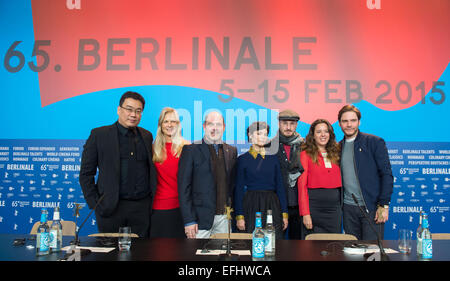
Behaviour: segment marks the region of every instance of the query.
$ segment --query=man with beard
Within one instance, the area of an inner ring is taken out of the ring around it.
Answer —
[[[288,239],[303,239],[302,230],[302,221],[299,213],[298,194],[298,186],[297,181],[304,169],[303,168],[300,161],[301,144],[304,140],[296,130],[298,123],[300,119],[299,114],[292,110],[288,109],[279,113],[279,130],[276,135],[272,140],[270,144],[270,151],[278,155],[280,163],[282,175],[287,197],[289,218],[288,223]]]
[[[385,141],[380,137],[362,132],[360,130],[361,111],[353,105],[346,105],[338,112],[338,118],[339,124],[344,134],[344,139],[340,142],[341,148],[341,161],[342,181],[344,192],[343,203],[343,225],[345,233],[354,235],[360,240],[377,240],[377,234],[370,225],[369,221],[360,212],[359,206],[363,206],[369,217],[375,222],[376,230],[383,240],[385,222],[389,219],[389,206],[393,189],[393,177],[388,152]]]

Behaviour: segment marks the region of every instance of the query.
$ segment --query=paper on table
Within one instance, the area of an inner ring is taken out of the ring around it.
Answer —
[[[351,254],[362,254],[379,252],[380,251],[378,246],[376,245],[366,245],[369,247],[365,248],[360,248],[344,247],[343,251],[346,253]],[[385,253],[388,254],[398,253],[398,251],[389,248],[385,248]]]
[[[216,255],[225,254],[226,252],[226,250],[209,250],[206,252],[201,252],[203,251],[202,249],[198,249],[196,252],[196,255]],[[241,256],[248,255],[248,256],[251,255],[251,251],[249,250],[232,250],[231,252],[232,254],[236,254]]]
[[[384,249],[386,254],[388,254],[399,253],[399,252],[393,249],[387,248]],[[369,249],[365,252],[367,253],[371,253],[378,252],[380,251],[378,247],[377,249]]]
[[[91,247],[77,246],[77,249],[87,249],[91,251],[91,252],[102,253],[108,253],[115,249],[114,247]],[[72,246],[67,246],[63,248],[62,251],[66,251]]]

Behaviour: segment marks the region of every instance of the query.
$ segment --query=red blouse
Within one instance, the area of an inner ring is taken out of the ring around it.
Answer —
[[[153,209],[162,210],[172,209],[179,208],[177,178],[178,164],[179,158],[175,157],[172,153],[171,148],[173,143],[166,143],[167,157],[165,161],[161,163],[155,162],[155,166],[157,171],[157,185],[156,192],[153,204]]]
[[[300,155],[300,159],[304,170],[298,181],[299,197],[299,209],[301,216],[310,215],[309,204],[308,188],[337,188],[342,186],[341,171],[339,166],[331,162],[331,168],[326,168],[323,157],[320,153],[318,158],[319,164],[314,163],[306,151],[302,151]]]

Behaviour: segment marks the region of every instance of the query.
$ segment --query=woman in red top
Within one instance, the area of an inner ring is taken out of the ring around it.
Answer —
[[[322,119],[318,119],[312,123],[305,142],[302,146],[302,150],[300,157],[304,170],[299,179],[299,201],[300,215],[303,216],[303,223],[306,228],[304,235],[312,233],[341,233],[341,220],[342,216],[341,205],[341,190],[342,184],[340,166],[339,168],[340,148],[335,139],[334,131],[330,123],[326,120]]]
[[[159,118],[157,132],[153,148],[153,160],[157,173],[157,185],[156,192],[152,208],[150,237],[156,237],[185,238],[184,230],[184,226],[181,215],[179,205],[177,179],[178,163],[182,148],[188,142],[181,137],[181,127],[178,114],[174,108],[167,107],[162,110]]]

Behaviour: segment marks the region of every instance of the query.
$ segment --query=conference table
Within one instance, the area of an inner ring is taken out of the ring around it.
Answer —
[[[118,251],[117,240],[111,239],[107,241],[111,245],[104,245],[106,240],[94,237],[80,237],[81,246],[104,247],[111,247],[115,249],[107,253],[91,252],[81,257],[81,261],[171,261],[204,262],[217,261],[219,256],[211,255],[199,255],[195,253],[199,250],[225,249],[226,240],[214,239],[186,239],[152,238],[148,239],[140,238],[133,238],[130,251]],[[376,244],[375,241],[337,241],[315,240],[276,240],[276,256],[265,261],[365,261],[367,257],[361,254],[349,254],[343,252],[343,247],[355,242],[359,243]],[[37,257],[35,253],[35,240],[33,235],[7,234],[0,234],[0,261],[56,261],[64,258],[67,252],[52,253],[48,255]],[[433,240],[433,261],[450,261],[450,240]],[[391,261],[419,261],[416,255],[415,240],[413,242],[411,254],[393,253],[388,254]],[[251,250],[251,240],[231,240],[232,250]],[[397,240],[382,240],[384,247],[398,251]],[[67,246],[74,237],[66,236],[63,239],[63,246]],[[239,261],[252,261],[251,255],[241,255]],[[14,239],[24,239],[24,245],[13,245]]]

